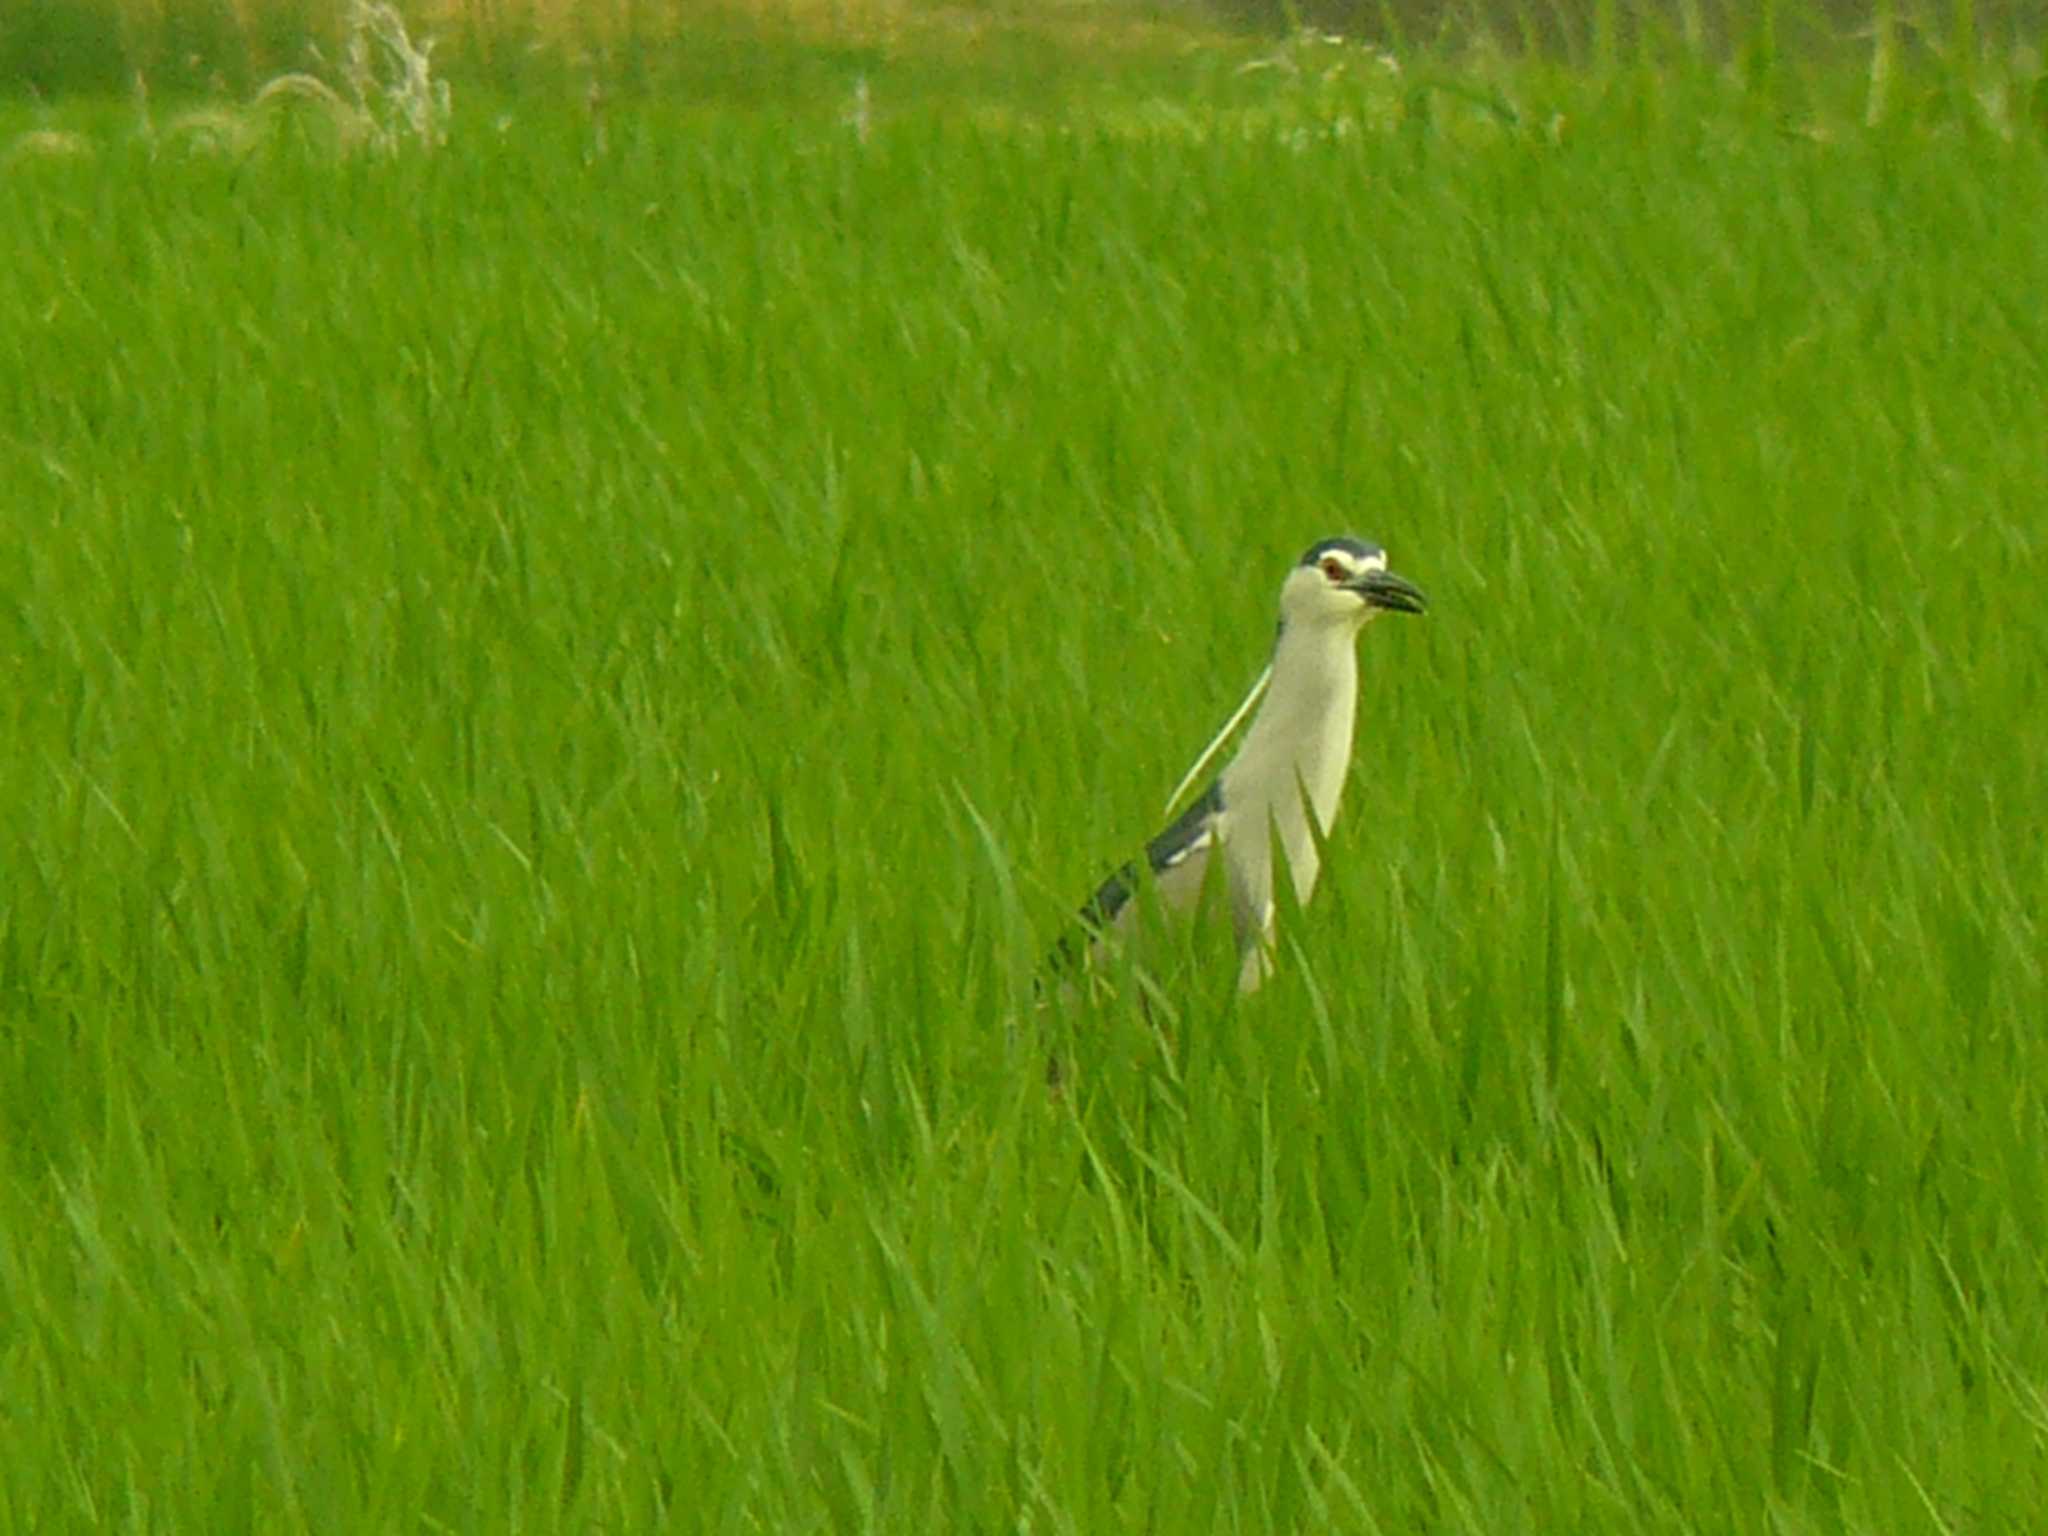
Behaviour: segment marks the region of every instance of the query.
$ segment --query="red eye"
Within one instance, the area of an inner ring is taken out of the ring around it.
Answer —
[[[1339,582],[1345,579],[1347,575],[1346,569],[1340,561],[1333,557],[1325,557],[1320,564],[1320,568],[1323,574],[1332,582]]]

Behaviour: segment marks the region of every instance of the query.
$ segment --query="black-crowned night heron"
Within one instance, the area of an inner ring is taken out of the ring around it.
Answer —
[[[1240,987],[1247,992],[1259,986],[1271,971],[1275,913],[1273,863],[1275,847],[1288,866],[1297,902],[1306,905],[1319,878],[1320,848],[1337,815],[1352,750],[1358,674],[1355,641],[1365,623],[1382,611],[1418,614],[1427,606],[1421,591],[1389,570],[1383,548],[1348,536],[1312,545],[1281,585],[1279,629],[1268,669],[1170,797],[1168,809],[1200,775],[1246,715],[1264,697],[1238,751],[1204,793],[1145,847],[1144,858],[1159,905],[1170,913],[1189,913],[1197,904],[1219,851],[1241,958]],[[1135,858],[1103,883],[1079,914],[1093,950],[1131,927],[1143,878]],[[1062,949],[1075,959],[1078,945]]]

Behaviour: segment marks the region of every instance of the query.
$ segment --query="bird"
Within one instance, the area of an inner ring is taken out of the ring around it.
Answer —
[[[1322,849],[1338,813],[1353,746],[1358,677],[1356,642],[1365,624],[1382,613],[1423,614],[1428,602],[1419,588],[1389,569],[1386,551],[1376,543],[1346,536],[1323,539],[1308,548],[1281,584],[1277,632],[1268,666],[1168,799],[1168,812],[1204,771],[1254,705],[1259,706],[1234,757],[1181,814],[1146,844],[1141,859],[1160,907],[1175,916],[1194,912],[1219,854],[1240,957],[1239,990],[1253,992],[1272,974],[1275,925],[1275,848],[1286,864],[1298,905],[1305,907],[1319,879]],[[1055,953],[1065,965],[1114,943],[1131,929],[1146,876],[1135,857],[1103,881],[1077,915],[1079,936],[1073,930]]]

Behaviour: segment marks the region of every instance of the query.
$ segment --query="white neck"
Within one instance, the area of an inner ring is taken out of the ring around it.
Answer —
[[[1236,836],[1251,840],[1239,850],[1261,866],[1276,831],[1291,869],[1298,897],[1305,902],[1316,880],[1318,862],[1302,796],[1324,836],[1336,817],[1351,752],[1357,688],[1356,624],[1311,622],[1285,627],[1276,645],[1269,688],[1242,746],[1222,776],[1223,804]]]

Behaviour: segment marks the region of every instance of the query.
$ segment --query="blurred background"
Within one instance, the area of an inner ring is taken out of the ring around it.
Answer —
[[[737,96],[821,56],[860,67],[935,57],[1053,81],[1065,70],[1145,55],[1183,56],[1192,49],[1255,46],[1299,29],[1319,30],[1402,50],[1488,46],[1578,60],[1620,52],[1817,53],[1844,47],[1863,49],[1881,33],[1946,54],[2030,48],[2042,25],[2041,0],[1491,0],[802,0],[418,0],[398,7],[415,33],[434,39],[436,71],[475,84],[506,88],[556,84],[564,73],[624,89],[689,87]],[[280,72],[316,68],[343,47],[350,5],[323,0],[14,0],[0,9],[0,93],[40,96],[129,90],[139,77],[158,93],[245,93]]]

